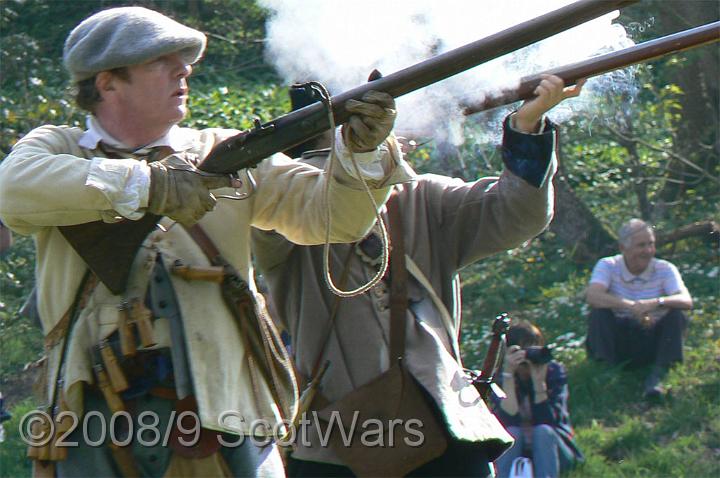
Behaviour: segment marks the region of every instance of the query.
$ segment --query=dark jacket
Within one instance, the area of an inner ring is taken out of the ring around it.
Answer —
[[[567,374],[563,365],[553,360],[548,365],[546,380],[548,396],[548,400],[535,404],[534,397],[534,390],[530,381],[525,383],[516,379],[516,395],[519,403],[529,396],[531,405],[532,425],[535,426],[544,424],[552,426],[572,451],[577,461],[583,461],[584,457],[577,445],[574,438],[574,432],[571,422],[568,407],[569,391],[567,381]],[[508,427],[512,426],[520,427],[522,420],[519,412],[511,416],[501,408],[499,399],[494,398],[494,412],[504,426]],[[499,383],[502,387],[502,374],[499,379]]]

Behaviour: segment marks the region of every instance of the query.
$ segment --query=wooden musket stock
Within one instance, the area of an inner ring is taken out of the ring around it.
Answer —
[[[504,356],[504,348],[506,340],[506,334],[512,320],[506,312],[497,316],[493,322],[492,331],[493,335],[480,373],[473,376],[473,383],[482,398],[487,401],[491,390],[495,386],[496,374],[502,366],[502,360]]]
[[[386,92],[395,98],[432,84],[615,10],[635,3],[640,0],[582,0],[459,48],[450,51],[332,97],[334,121],[338,125],[348,122],[349,114],[344,107],[348,99],[359,99],[370,89]],[[263,124],[256,120],[255,127],[218,144],[200,164],[199,169],[212,173],[230,174],[256,165],[265,158],[275,153],[286,150],[318,135],[331,127],[324,104],[316,103]],[[101,221],[59,228],[63,235],[102,282],[116,295],[124,292],[134,258],[145,237],[154,229],[159,217],[147,213],[140,221],[124,221],[108,224]]]
[[[708,24],[649,41],[621,50],[588,59],[580,62],[548,70],[538,74],[522,78],[518,87],[487,98],[480,102],[464,108],[464,114],[469,115],[522,100],[527,100],[534,96],[533,92],[542,79],[541,74],[553,74],[563,79],[566,85],[574,85],[579,79],[592,77],[618,69],[655,59],[665,55],[708,44],[720,40],[720,21]]]

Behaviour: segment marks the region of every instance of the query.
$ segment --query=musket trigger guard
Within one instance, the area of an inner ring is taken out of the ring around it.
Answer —
[[[243,192],[239,192],[242,188],[234,188],[234,195],[215,195],[214,197],[218,199],[243,200],[248,198],[255,192],[256,186],[256,182],[249,169],[247,172],[248,181],[242,181],[243,185],[247,184],[247,190]],[[166,167],[172,170],[185,171],[204,177],[214,177],[229,176],[225,174],[211,173],[198,169],[191,165],[184,166],[175,166],[171,165]],[[235,172],[228,175],[234,179],[239,179],[238,175]]]
[[[240,192],[242,188],[234,188],[234,195],[215,195],[216,199],[243,200],[249,198],[255,192],[256,186],[256,182],[251,172],[252,171],[247,170],[246,173],[247,177],[247,181],[243,181],[243,187],[246,183],[247,185],[246,191]],[[237,173],[230,174],[234,179],[238,179]]]

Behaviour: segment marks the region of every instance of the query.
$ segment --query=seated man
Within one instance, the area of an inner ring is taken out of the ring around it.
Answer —
[[[673,363],[682,361],[683,336],[688,320],[682,310],[692,309],[692,299],[676,267],[668,261],[654,258],[656,250],[654,233],[651,226],[639,219],[631,219],[619,229],[619,255],[603,258],[597,263],[592,273],[586,297],[588,303],[593,309],[590,316],[586,345],[591,358],[614,364],[628,361],[634,365],[654,365],[645,383],[645,397],[656,397],[664,393],[660,382]]]

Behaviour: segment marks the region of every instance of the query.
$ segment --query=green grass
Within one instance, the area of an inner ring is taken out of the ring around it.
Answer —
[[[647,369],[625,370],[619,367],[608,367],[583,360],[568,364],[571,410],[579,444],[587,456],[587,462],[566,476],[572,477],[603,478],[622,477],[683,478],[716,478],[720,475],[720,342],[717,338],[702,337],[706,340],[692,340],[703,334],[706,324],[692,322],[688,343],[699,342],[697,346],[687,345],[685,362],[672,370],[665,381],[670,390],[666,398],[653,404],[642,400],[642,386]]]
[[[567,366],[570,388],[570,409],[579,444],[587,459],[585,463],[566,475],[570,478],[720,478],[720,314],[720,293],[697,298],[685,345],[685,361],[671,370],[665,381],[670,390],[669,396],[658,403],[649,403],[642,399],[643,382],[648,370],[606,366],[587,360],[580,341],[558,341],[558,358]],[[30,477],[30,464],[25,458],[25,447],[19,439],[17,428],[19,419],[35,405],[29,397],[12,408],[13,419],[5,423],[6,441],[0,445],[0,477]],[[581,338],[584,325],[582,303],[573,299],[567,312],[552,306],[553,298],[549,296],[547,307],[537,309],[537,315],[526,313],[524,317],[537,323],[548,332],[548,340],[552,343],[561,331],[574,331]],[[481,342],[478,338],[479,330],[475,330],[475,335],[466,337],[464,345]],[[565,293],[571,297],[577,297],[574,287],[564,286]],[[475,357],[483,356],[482,349],[476,349]],[[474,360],[465,360],[472,367]],[[470,324],[469,331],[478,324]]]

